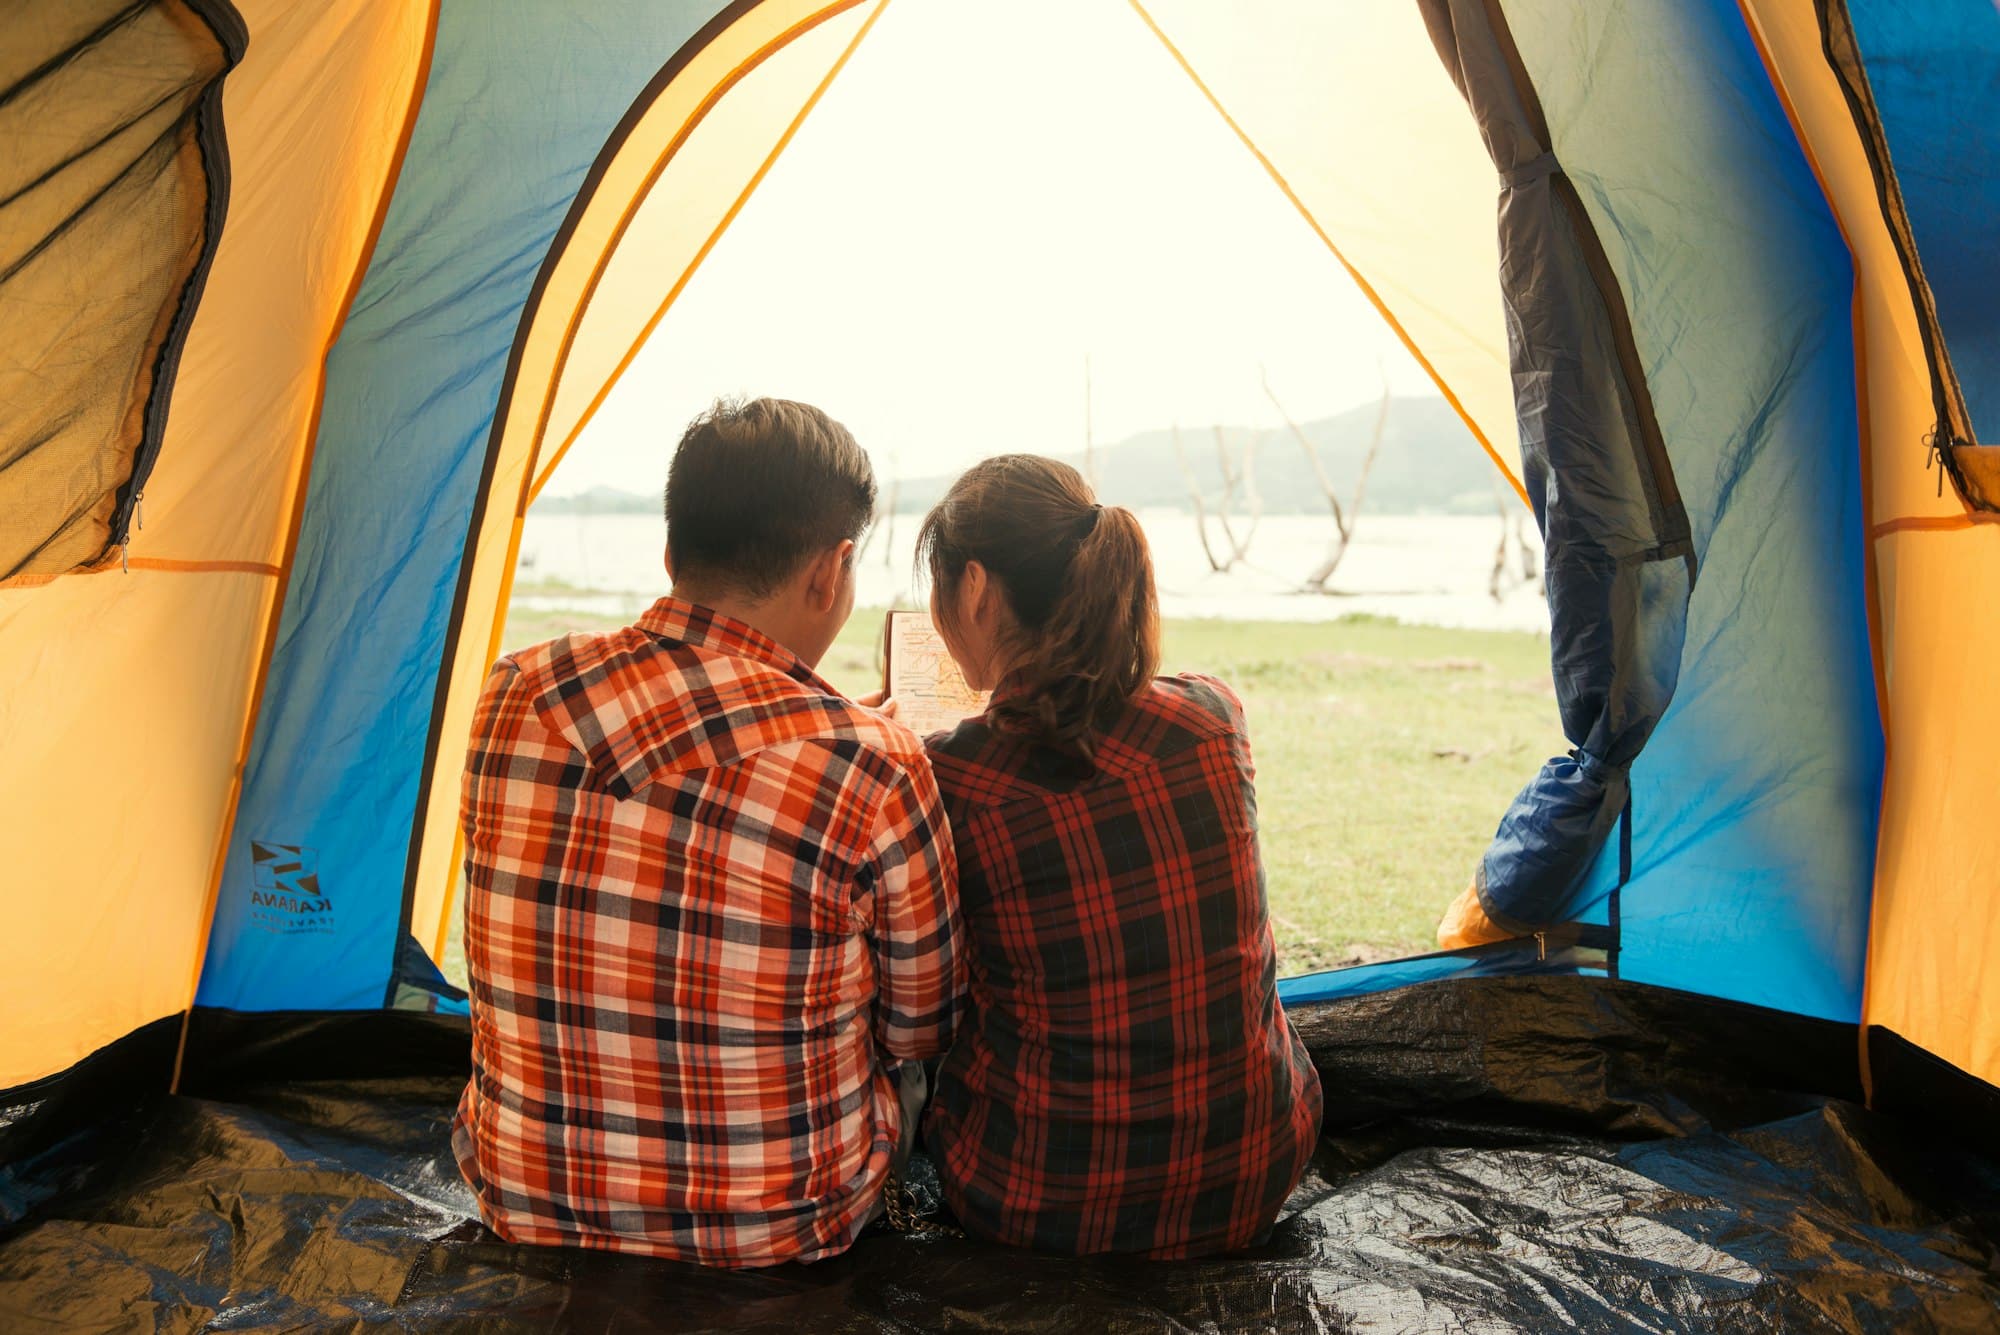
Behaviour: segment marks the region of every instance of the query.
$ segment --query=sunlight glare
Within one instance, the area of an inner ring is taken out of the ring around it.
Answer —
[[[1399,395],[1436,390],[1272,181],[1123,0],[895,0],[611,394],[550,484],[550,495],[604,486],[651,492],[683,424],[718,394],[770,394],[816,402],[852,428],[885,475],[934,475],[1007,450],[1065,453],[1168,424],[1279,424],[1259,382],[1263,367],[1294,418],[1322,417],[1379,395],[1385,377]]]

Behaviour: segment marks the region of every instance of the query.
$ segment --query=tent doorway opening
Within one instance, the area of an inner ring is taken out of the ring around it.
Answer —
[[[883,503],[861,554],[859,610],[821,670],[844,691],[874,689],[882,612],[922,598],[911,563],[917,522],[957,473],[984,456],[1020,450],[1063,457],[1090,476],[1102,500],[1140,513],[1153,549],[1165,623],[1164,670],[1214,673],[1244,697],[1251,724],[1272,920],[1285,975],[1424,953],[1443,909],[1464,889],[1508,802],[1546,756],[1567,750],[1555,711],[1535,524],[1468,402],[1413,351],[1207,88],[1126,4],[971,7],[903,0],[863,5],[765,39],[728,89],[676,138],[661,128],[651,184],[635,206],[595,224],[605,238],[577,308],[524,327],[522,357],[559,345],[542,399],[495,651],[626,624],[665,588],[660,483],[681,427],[718,395],[776,395],[813,401],[850,426],[875,462]],[[1488,205],[1463,228],[1491,255],[1490,168],[1456,92],[1426,45],[1413,65],[1460,118]],[[434,950],[452,980],[463,982],[462,912],[445,910]],[[748,137],[771,144],[748,180],[704,170]],[[1467,305],[1500,322],[1496,268],[1473,263]],[[781,81],[814,82],[801,111],[798,98],[767,95]],[[456,785],[436,784],[431,831],[448,807]]]

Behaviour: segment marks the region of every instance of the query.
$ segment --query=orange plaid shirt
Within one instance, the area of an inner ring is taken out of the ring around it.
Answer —
[[[510,1241],[633,1251],[730,1267],[810,1260],[844,1251],[870,1217],[903,1129],[894,1065],[940,1054],[950,1041],[963,984],[953,850],[929,761],[909,730],[847,701],[786,650],[746,625],[668,597],[620,633],[570,636],[502,659],[480,697],[463,787],[473,1068],[454,1126],[454,1151],[490,1227]]]

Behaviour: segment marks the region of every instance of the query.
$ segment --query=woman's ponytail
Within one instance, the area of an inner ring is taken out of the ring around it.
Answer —
[[[1089,748],[1097,724],[1136,694],[1156,674],[1158,657],[1158,613],[1149,549],[1138,519],[1123,507],[1107,507],[1098,512],[1093,526],[1077,546],[1047,619],[1023,647],[1021,708],[1031,715],[1032,728],[1052,744]]]
[[[979,560],[1003,587],[1018,628],[1007,686],[991,709],[1002,725],[1056,747],[1089,753],[1102,726],[1155,676],[1159,655],[1159,616],[1149,548],[1138,518],[1125,508],[1099,506],[1075,468],[1037,456],[1015,455],[986,460],[961,477],[924,521],[917,548],[935,584],[950,594],[969,561]]]

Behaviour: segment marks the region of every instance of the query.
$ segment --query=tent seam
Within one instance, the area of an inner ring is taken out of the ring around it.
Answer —
[[[1782,78],[1751,0],[1736,0],[1745,27],[1850,258],[1851,283],[1850,318],[1854,356],[1860,498],[1864,534],[1862,558],[1864,610],[1869,638],[1878,720],[1883,742],[1883,763],[1876,790],[1877,856],[1870,875],[1869,926],[1863,937],[1862,983],[1856,1041],[1858,1070],[1865,1105],[1874,1107],[1875,1093],[1866,1026],[1873,969],[1873,914],[1881,838],[1880,823],[1886,799],[1891,749],[1890,709],[1880,595],[1880,579],[1875,547],[1872,417],[1868,377],[1867,332],[1862,281],[1862,258],[1834,196],[1819,159]]]

